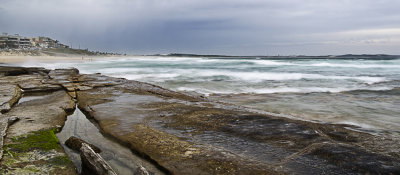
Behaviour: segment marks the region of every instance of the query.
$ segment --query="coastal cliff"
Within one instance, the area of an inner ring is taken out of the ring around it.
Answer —
[[[168,90],[151,84],[123,79],[104,76],[100,74],[80,74],[77,69],[63,69],[49,70],[41,68],[0,67],[0,120],[7,124],[0,125],[5,134],[4,145],[0,145],[0,150],[4,150],[4,155],[0,163],[1,174],[35,174],[69,174],[78,173],[62,148],[55,134],[62,130],[66,117],[75,110],[81,110],[100,130],[103,135],[129,148],[132,152],[155,165],[162,173],[169,174],[360,174],[400,174],[400,158],[399,141],[392,138],[355,131],[348,125],[336,125],[296,120],[252,112],[237,106],[208,100],[200,96],[194,96]],[[10,123],[11,117],[20,119]]]

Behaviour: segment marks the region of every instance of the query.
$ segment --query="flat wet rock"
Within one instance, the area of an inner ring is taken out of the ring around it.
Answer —
[[[13,73],[4,73],[0,78],[1,89],[0,93],[4,100],[8,108],[1,112],[5,114],[0,115],[0,120],[5,119],[10,116],[19,118],[19,121],[8,127],[4,141],[4,147],[5,153],[3,158],[0,163],[0,174],[76,174],[75,168],[58,143],[55,133],[64,123],[68,111],[70,111],[75,107],[75,103],[69,95],[58,86],[58,88],[50,88],[55,85],[41,83],[48,78],[46,69],[35,68],[12,68]],[[42,94],[34,94],[34,98],[30,98],[30,94],[40,92]]]
[[[158,87],[141,89],[141,82],[129,81],[123,84],[114,86],[97,88],[78,92],[79,107],[96,120],[103,131],[123,142],[130,145],[131,149],[138,151],[158,163],[173,174],[266,174],[273,173],[308,174],[312,172],[347,174],[368,173],[396,173],[400,171],[398,143],[396,141],[346,129],[347,125],[334,125],[306,122],[255,113],[209,102],[201,98],[196,98],[182,94],[176,95]],[[350,158],[359,158],[363,160],[357,163],[352,162]],[[346,156],[341,160],[335,158],[335,154]],[[336,147],[341,149],[340,154],[335,151]],[[343,145],[333,147],[328,145]],[[376,166],[366,166],[371,164]]]
[[[72,98],[77,98],[78,107],[90,118],[97,122],[102,133],[129,147],[132,151],[144,158],[167,173],[176,174],[328,174],[400,174],[400,158],[399,141],[394,138],[388,138],[384,136],[377,136],[352,130],[350,125],[334,125],[308,122],[248,111],[237,107],[210,101],[201,97],[174,92],[151,84],[104,76],[98,74],[82,75],[75,69],[60,69],[46,72],[47,77],[33,71],[26,73],[22,72],[19,79],[12,81],[23,89],[35,91],[43,90],[52,92],[45,98],[32,98],[13,107],[7,114],[21,116],[22,122],[16,123],[15,128],[28,127],[27,122],[37,121],[36,126],[46,126],[63,125],[66,109],[73,108]],[[52,122],[42,118],[28,119],[27,116],[39,116],[42,115],[56,117]],[[22,84],[21,80],[34,82],[32,88]],[[11,130],[10,135],[17,134],[18,129]],[[11,79],[3,77],[0,82]],[[57,86],[63,89],[52,88]]]
[[[72,111],[75,107],[75,103],[67,93],[63,91],[55,91],[57,92],[52,92],[45,96],[48,98],[40,99],[36,99],[29,101],[25,101],[20,103],[10,110],[7,114],[14,116],[18,116],[21,120],[10,128],[9,133],[10,136],[14,136],[22,134],[26,134],[27,132],[60,127],[64,125],[68,111]],[[22,130],[19,128],[25,128]]]

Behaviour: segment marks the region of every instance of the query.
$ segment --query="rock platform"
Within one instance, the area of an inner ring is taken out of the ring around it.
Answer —
[[[103,134],[129,147],[133,152],[154,163],[166,173],[173,174],[400,174],[400,141],[393,138],[355,131],[350,125],[337,125],[303,121],[248,111],[240,107],[209,100],[205,98],[172,91],[151,84],[106,76],[99,74],[79,74],[78,69],[64,69],[48,70],[40,68],[10,68],[0,67],[0,104],[3,110],[0,119],[12,116],[19,117],[19,121],[10,126],[5,145],[12,144],[12,137],[35,131],[62,127],[68,112],[73,111],[76,102],[80,110],[97,123]],[[33,100],[18,102],[24,94],[37,94]],[[2,160],[1,167],[6,163]]]

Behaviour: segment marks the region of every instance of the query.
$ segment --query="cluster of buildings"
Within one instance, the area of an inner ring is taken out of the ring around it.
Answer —
[[[41,36],[33,38],[29,38],[21,36],[18,34],[10,35],[6,33],[2,33],[0,36],[0,49],[19,49],[40,48],[68,48],[70,47],[61,43],[57,40],[54,40],[48,37],[43,37]]]

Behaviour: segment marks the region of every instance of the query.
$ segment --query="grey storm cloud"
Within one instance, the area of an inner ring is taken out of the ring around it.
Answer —
[[[400,1],[396,0],[245,0],[106,0],[0,0],[0,32],[17,33],[22,35],[33,36],[43,35],[52,37],[74,47],[88,48],[92,50],[113,51],[137,54],[143,54],[176,52],[208,54],[252,55],[301,54],[316,55],[321,54],[376,53],[400,54],[399,48],[400,44]]]

